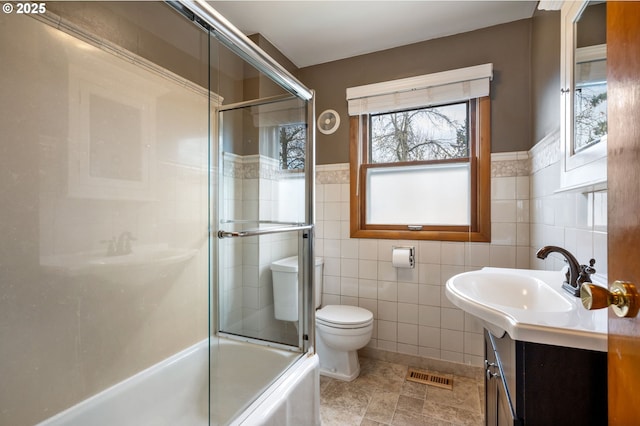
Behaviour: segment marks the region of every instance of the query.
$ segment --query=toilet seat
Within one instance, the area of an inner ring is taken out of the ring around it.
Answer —
[[[370,326],[373,321],[373,314],[369,311],[360,307],[345,305],[328,305],[316,311],[316,323],[328,327],[344,329],[351,329],[364,328]]]

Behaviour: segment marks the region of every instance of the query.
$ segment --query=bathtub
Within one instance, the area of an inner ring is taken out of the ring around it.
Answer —
[[[320,425],[319,408],[319,367],[317,355],[295,353],[260,345],[215,337],[211,342],[211,388],[207,375],[209,359],[209,340],[203,341],[113,386],[42,422],[40,426],[76,425],[109,426],[134,425],[138,426],[155,425],[180,426],[220,425]]]

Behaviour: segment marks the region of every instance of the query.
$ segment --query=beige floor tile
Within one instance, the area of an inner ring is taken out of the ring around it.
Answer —
[[[453,390],[449,390],[435,387],[428,387],[427,392],[426,400],[435,402],[441,404],[459,408],[478,413],[482,413],[477,383],[466,380],[462,380],[459,378],[454,378],[453,386]]]
[[[425,403],[422,414],[433,418],[452,423],[456,425],[462,425],[477,426],[484,424],[484,417],[482,413],[476,412],[453,406],[440,404],[427,400]]]
[[[336,380],[325,376],[320,375],[320,390],[321,392],[331,383]]]
[[[455,407],[431,401],[427,399],[424,404],[422,414],[431,418],[437,419],[445,421],[451,422],[455,421],[458,416],[457,414],[457,410]]]
[[[371,362],[367,362],[364,367],[361,363],[361,373],[379,376],[392,380],[402,380],[403,382],[407,373],[408,367],[403,365],[377,360],[372,360]]]
[[[389,424],[387,423],[381,423],[370,419],[364,418],[360,424],[360,426],[386,426]]]
[[[353,382],[353,386],[369,392],[382,391],[394,392],[399,394],[402,386],[402,381],[385,378],[380,376],[368,375],[362,375]]]
[[[398,400],[397,409],[402,411],[420,414],[423,414],[424,398],[415,398],[408,396],[404,395],[400,395]]]
[[[402,386],[400,393],[402,395],[410,396],[414,398],[425,399],[427,389],[427,385],[420,383],[409,381],[405,381]]]
[[[321,404],[320,411],[322,426],[340,426],[357,425],[361,424],[362,416],[359,416],[347,409],[338,409],[330,407],[325,404]]]
[[[439,419],[432,418],[416,413],[411,413],[397,410],[394,416],[393,420],[391,424],[394,426],[453,426],[453,424]]]
[[[320,386],[321,396],[321,415],[323,426],[437,425],[442,426],[479,426],[484,424],[484,384],[482,379],[476,380],[460,376],[454,376],[453,390],[449,390],[406,381],[407,366],[364,357],[360,358],[361,372],[359,377],[350,383],[321,376]]]
[[[353,383],[336,380],[327,385],[320,396],[321,406],[330,407],[335,409],[348,411],[362,418],[365,413],[370,401],[372,393],[364,392],[360,388],[353,386]]]
[[[391,423],[398,402],[399,394],[391,392],[375,392],[373,395],[366,412],[364,416],[366,419],[370,419],[385,424]]]

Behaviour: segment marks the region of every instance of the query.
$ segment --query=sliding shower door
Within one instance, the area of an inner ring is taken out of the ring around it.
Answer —
[[[307,211],[310,198],[307,174],[307,132],[308,102],[289,96],[251,101],[225,107],[219,112],[220,138],[219,184],[220,192],[218,209],[219,221],[219,308],[219,331],[227,334],[262,340],[302,349],[302,336],[303,292],[301,279],[297,288],[291,290],[288,298],[297,317],[277,321],[274,311],[274,300],[271,264],[276,260],[299,255],[299,277],[303,274],[304,242],[311,232],[311,227],[307,225]]]
[[[217,66],[209,53],[210,37],[163,2],[86,2],[40,2],[30,15],[19,13],[19,3],[6,3],[0,16],[0,227],[0,416],[0,425],[34,425],[65,410],[208,338],[208,159],[210,103],[216,104],[209,82],[209,69]],[[133,417],[122,412],[120,425],[134,423]],[[166,415],[164,424],[181,424],[180,420]],[[131,402],[141,416],[146,408]]]

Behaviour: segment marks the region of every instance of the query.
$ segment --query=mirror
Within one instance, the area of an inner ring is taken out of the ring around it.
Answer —
[[[561,145],[564,159],[561,171],[561,188],[565,190],[593,190],[606,188],[607,97],[606,66],[606,3],[602,1],[572,1],[563,3],[562,12],[562,43],[561,50],[562,98]]]
[[[573,112],[574,130],[573,155],[602,141],[606,141],[607,133],[607,93],[606,70],[606,3],[591,1],[585,7],[575,24],[574,79],[574,105]]]

